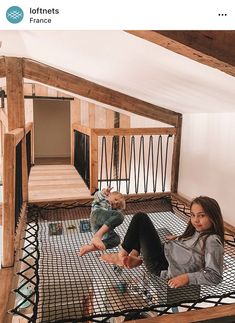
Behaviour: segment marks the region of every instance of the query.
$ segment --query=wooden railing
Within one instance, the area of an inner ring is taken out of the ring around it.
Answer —
[[[90,192],[92,193],[99,187],[110,185],[126,194],[133,193],[137,193],[165,191],[167,183],[168,191],[172,191],[171,187],[175,187],[175,174],[179,174],[176,169],[179,156],[176,156],[177,150],[175,146],[177,144],[175,139],[177,133],[177,129],[173,127],[163,128],[127,128],[123,129],[119,128],[109,129],[92,129],[75,124],[73,124],[73,130],[85,135],[89,137],[89,159],[85,162],[90,165]]]
[[[9,132],[4,135],[4,146],[3,169],[3,243],[3,248],[2,267],[10,267],[14,265],[15,256],[15,251],[20,240],[17,237],[17,225],[19,228],[22,212],[25,213],[25,208],[28,197],[28,182],[27,161],[25,128],[18,128]],[[30,126],[29,124],[28,131],[30,131]],[[16,164],[18,159],[18,165]]]

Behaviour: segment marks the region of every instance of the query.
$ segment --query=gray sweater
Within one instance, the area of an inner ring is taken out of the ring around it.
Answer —
[[[203,246],[203,242],[204,238],[199,238],[200,232],[196,232],[191,238],[169,241],[164,244],[164,250],[166,258],[169,264],[168,270],[161,271],[161,277],[168,279],[172,278],[184,273],[187,273],[189,278],[189,284],[195,284],[216,285],[222,281],[223,265],[223,257],[224,249],[219,237],[215,234],[209,235],[206,240],[204,249]]]

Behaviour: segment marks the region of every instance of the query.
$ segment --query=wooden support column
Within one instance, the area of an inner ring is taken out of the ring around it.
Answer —
[[[81,115],[80,100],[75,98],[74,100],[70,101],[70,120],[71,138],[71,165],[74,165],[74,137],[73,124],[76,123],[81,124]]]
[[[4,144],[5,152],[4,150],[3,169],[3,250],[2,267],[10,267],[14,265],[14,246],[15,224],[15,169],[16,165],[15,148],[15,138],[13,134],[6,133],[4,139]]]
[[[22,59],[13,57],[6,57],[6,87],[7,96],[8,116],[8,131],[18,128],[24,128],[25,126],[24,98],[23,85]]]
[[[23,76],[22,59],[13,57],[6,57],[6,87],[7,95],[8,117],[8,132],[17,128],[25,128],[25,118],[24,97]],[[28,182],[27,167],[26,144],[25,138],[22,142],[22,180],[23,198],[24,202],[28,200]]]
[[[35,154],[34,153],[34,141],[35,143],[34,136],[34,123],[32,124],[31,135],[31,164],[34,165]]]
[[[176,132],[174,140],[173,154],[172,159],[171,182],[171,192],[173,193],[177,193],[178,185],[179,172],[180,152],[181,141],[182,123],[182,116],[180,116],[179,115],[178,120],[176,128],[175,126]]]
[[[26,136],[24,136],[24,138],[22,140],[22,188],[23,202],[27,202],[28,200],[28,174],[27,157],[26,140]]]
[[[0,322],[2,323],[6,323],[7,321],[7,317],[6,319],[8,307],[8,301],[10,293],[11,293],[13,276],[14,272],[14,268],[13,267],[11,268],[2,268],[0,271],[0,286],[1,284],[0,293]]]
[[[0,60],[0,77],[5,77],[6,75],[5,59],[5,58],[6,57],[1,57]]]
[[[90,140],[90,193],[92,194],[98,187],[98,137],[96,134],[94,129],[91,129]]]

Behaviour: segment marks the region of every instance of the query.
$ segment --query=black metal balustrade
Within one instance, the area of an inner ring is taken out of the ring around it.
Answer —
[[[26,147],[27,163],[27,168],[28,176],[29,176],[31,168],[31,132],[28,132],[26,136]]]
[[[132,193],[163,192],[166,190],[166,184],[170,182],[171,158],[173,144],[172,135],[143,135],[138,138],[138,136],[112,136],[112,141],[110,144],[110,139],[105,136],[101,137],[99,163],[99,188],[101,189],[104,183],[107,186],[115,187],[119,191],[121,191],[127,194]]]
[[[90,187],[90,157],[89,140],[89,136],[80,132],[76,130],[74,130],[74,165],[78,172],[81,176],[86,184],[89,189]]]

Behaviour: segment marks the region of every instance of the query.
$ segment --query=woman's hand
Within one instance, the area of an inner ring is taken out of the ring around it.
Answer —
[[[187,274],[184,274],[177,276],[169,280],[168,283],[169,287],[174,288],[182,287],[183,286],[188,285],[189,281],[188,275]]]

